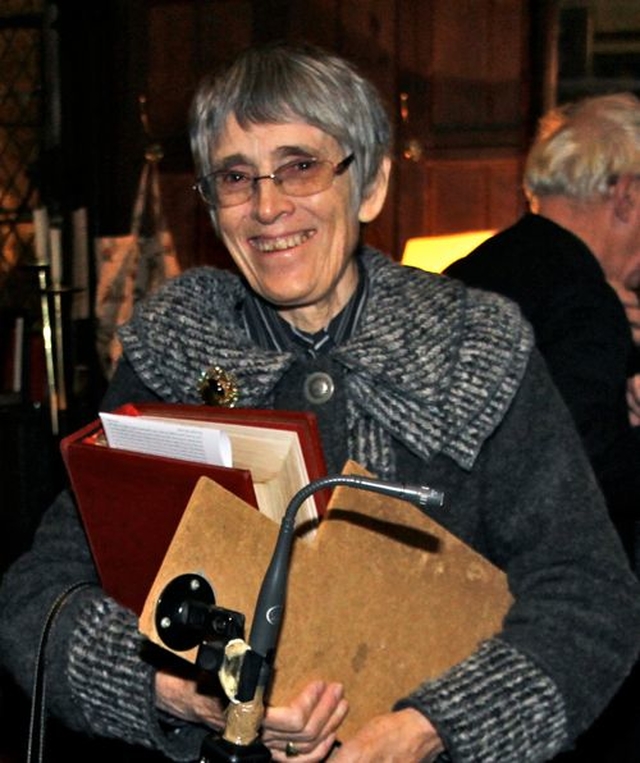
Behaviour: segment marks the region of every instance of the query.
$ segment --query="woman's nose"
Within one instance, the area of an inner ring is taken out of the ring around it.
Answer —
[[[276,180],[270,177],[260,177],[255,182],[252,202],[254,206],[254,213],[257,219],[265,223],[272,222],[281,215],[292,211],[294,203],[291,197],[284,193]]]

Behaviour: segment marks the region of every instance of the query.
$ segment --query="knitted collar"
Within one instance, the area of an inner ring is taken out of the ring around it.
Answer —
[[[439,451],[453,458],[461,467],[470,470],[482,445],[503,418],[524,373],[532,343],[531,332],[515,305],[496,295],[467,289],[456,281],[399,265],[380,253],[365,247],[360,255],[369,275],[370,295],[355,336],[335,351],[334,358],[347,369],[347,398],[361,417],[375,422],[427,462]],[[137,307],[132,321],[119,331],[123,349],[137,374],[150,389],[168,402],[201,403],[197,389],[200,373],[215,365],[236,376],[240,407],[272,407],[272,390],[294,359],[291,353],[266,351],[256,347],[245,333],[239,308],[246,288],[238,275],[210,268],[196,268],[185,272]]]

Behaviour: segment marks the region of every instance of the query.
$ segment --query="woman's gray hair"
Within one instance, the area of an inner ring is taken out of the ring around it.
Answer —
[[[591,97],[561,106],[548,112],[540,121],[536,138],[527,158],[524,175],[524,189],[529,198],[559,194],[580,200],[587,200],[606,194],[619,175],[640,173],[640,101],[630,92]]]
[[[317,127],[334,138],[347,153],[355,154],[353,169],[356,174],[356,199],[358,203],[364,197],[378,175],[384,157],[391,153],[392,130],[388,117],[376,88],[360,75],[351,64],[339,57],[314,46],[274,43],[264,46],[251,48],[242,53],[225,69],[199,86],[191,107],[191,145],[198,176],[203,176],[215,169],[212,165],[212,154],[229,117],[233,115],[243,129],[251,124],[280,123],[301,121]]]

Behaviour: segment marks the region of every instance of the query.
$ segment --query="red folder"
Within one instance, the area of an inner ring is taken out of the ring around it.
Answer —
[[[61,451],[103,588],[119,602],[140,614],[150,588],[197,482],[201,476],[207,476],[254,507],[258,506],[250,470],[216,466],[131,452],[96,444],[97,435],[102,431],[101,422],[97,420],[61,441]],[[315,416],[311,413],[290,411],[227,408],[156,403],[135,405],[140,414],[239,424],[276,429],[292,430],[298,435],[310,481],[326,475],[326,467]],[[322,491],[315,494],[319,514],[323,514],[328,496]],[[115,413],[127,411],[128,406],[124,406]]]

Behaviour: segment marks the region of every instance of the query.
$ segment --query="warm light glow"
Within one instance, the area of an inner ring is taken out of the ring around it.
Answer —
[[[402,258],[402,264],[419,268],[432,272],[441,272],[450,264],[468,254],[486,239],[495,234],[495,230],[479,230],[447,235],[429,236],[409,239],[406,244]]]

